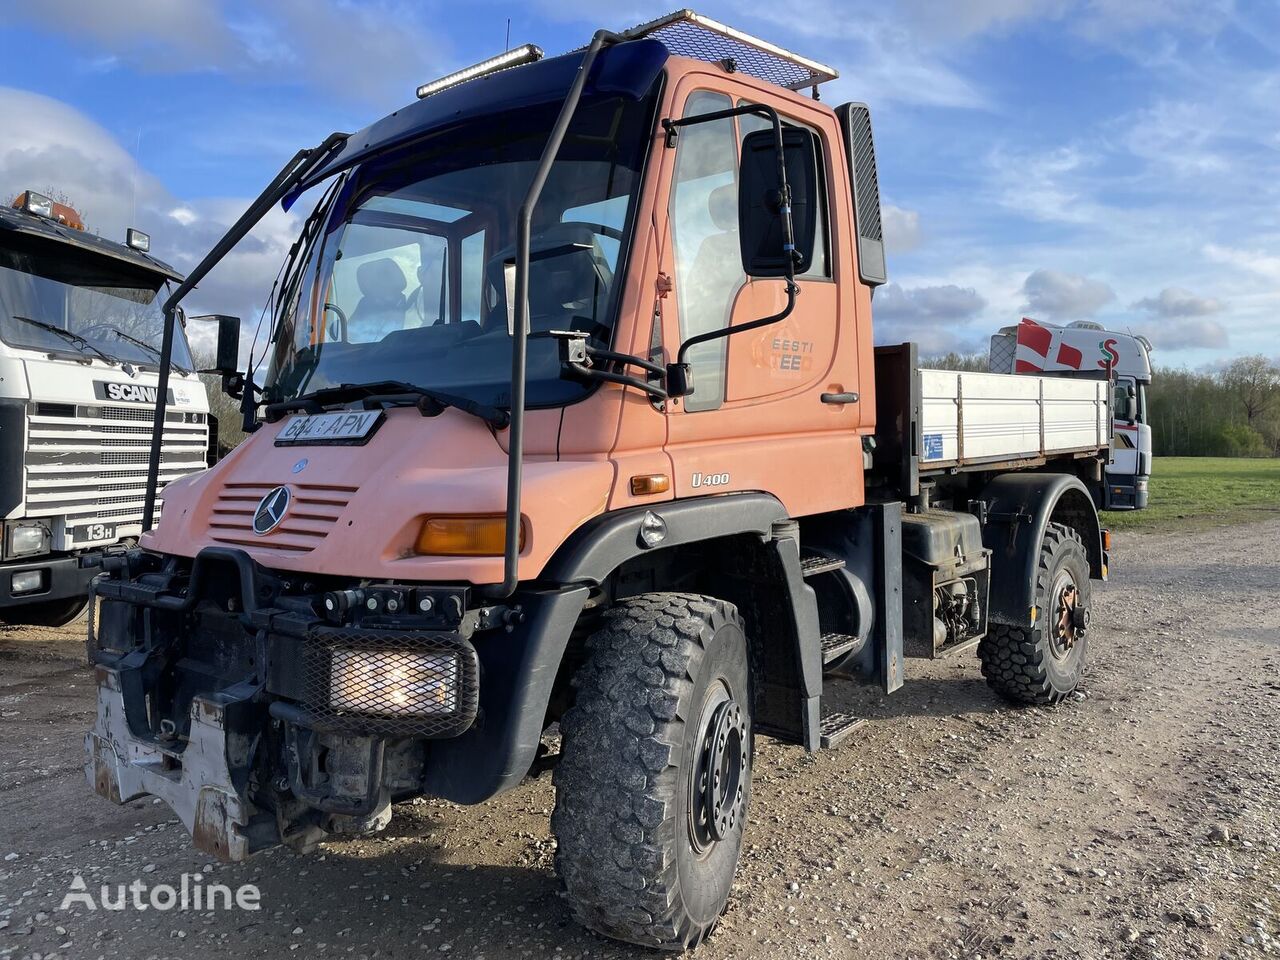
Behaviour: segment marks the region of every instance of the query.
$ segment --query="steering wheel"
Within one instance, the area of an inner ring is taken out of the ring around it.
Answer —
[[[561,225],[568,226],[583,226],[605,237],[621,242],[623,238],[623,232],[619,229],[602,223],[585,221],[566,221]]]
[[[338,315],[338,336],[340,340],[344,342],[348,340],[348,319],[346,313],[337,304],[330,302],[325,302],[323,308],[324,313],[331,311]]]

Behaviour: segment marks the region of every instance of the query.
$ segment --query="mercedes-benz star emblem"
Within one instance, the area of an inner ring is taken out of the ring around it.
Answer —
[[[290,490],[285,486],[278,486],[267,493],[259,502],[253,518],[253,531],[259,535],[265,535],[278,526],[286,514],[291,498]]]

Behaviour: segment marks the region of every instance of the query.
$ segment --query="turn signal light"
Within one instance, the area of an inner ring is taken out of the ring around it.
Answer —
[[[670,489],[670,480],[667,474],[651,474],[632,476],[630,480],[630,489],[633,496],[641,496],[665,493]]]
[[[504,553],[506,530],[506,516],[498,515],[428,517],[424,520],[415,544],[417,554],[440,556],[500,556]],[[522,521],[519,538],[519,547],[522,552],[525,545],[525,528]]]
[[[1109,551],[1111,550],[1112,543],[1111,530],[1102,530],[1102,546],[1104,550]]]

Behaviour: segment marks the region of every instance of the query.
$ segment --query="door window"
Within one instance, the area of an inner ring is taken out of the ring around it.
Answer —
[[[675,282],[682,340],[724,327],[729,323],[736,294],[744,283],[738,234],[737,136],[732,118],[683,127],[678,138],[670,212],[675,270]],[[724,399],[726,342],[723,338],[693,346],[686,355],[693,372],[694,393],[686,398],[685,410],[695,411],[719,408]],[[683,116],[690,117],[732,108],[729,96],[699,90],[687,99]]]
[[[831,277],[829,267],[829,246],[827,224],[826,176],[822,148],[822,138],[817,129],[782,118],[783,126],[801,126],[813,134],[818,163],[818,194],[816,206],[815,250],[808,269],[796,277],[806,279]],[[743,114],[738,118],[742,137],[754,131],[773,128],[770,120],[753,114]],[[740,105],[746,105],[747,101],[740,101]]]

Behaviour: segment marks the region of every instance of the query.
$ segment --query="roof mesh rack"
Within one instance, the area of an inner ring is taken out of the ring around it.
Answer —
[[[738,72],[793,90],[816,86],[840,76],[834,68],[800,56],[768,42],[744,33],[688,9],[684,9],[630,29],[620,34],[627,39],[650,38],[658,40],[674,55],[715,63],[730,60]]]

